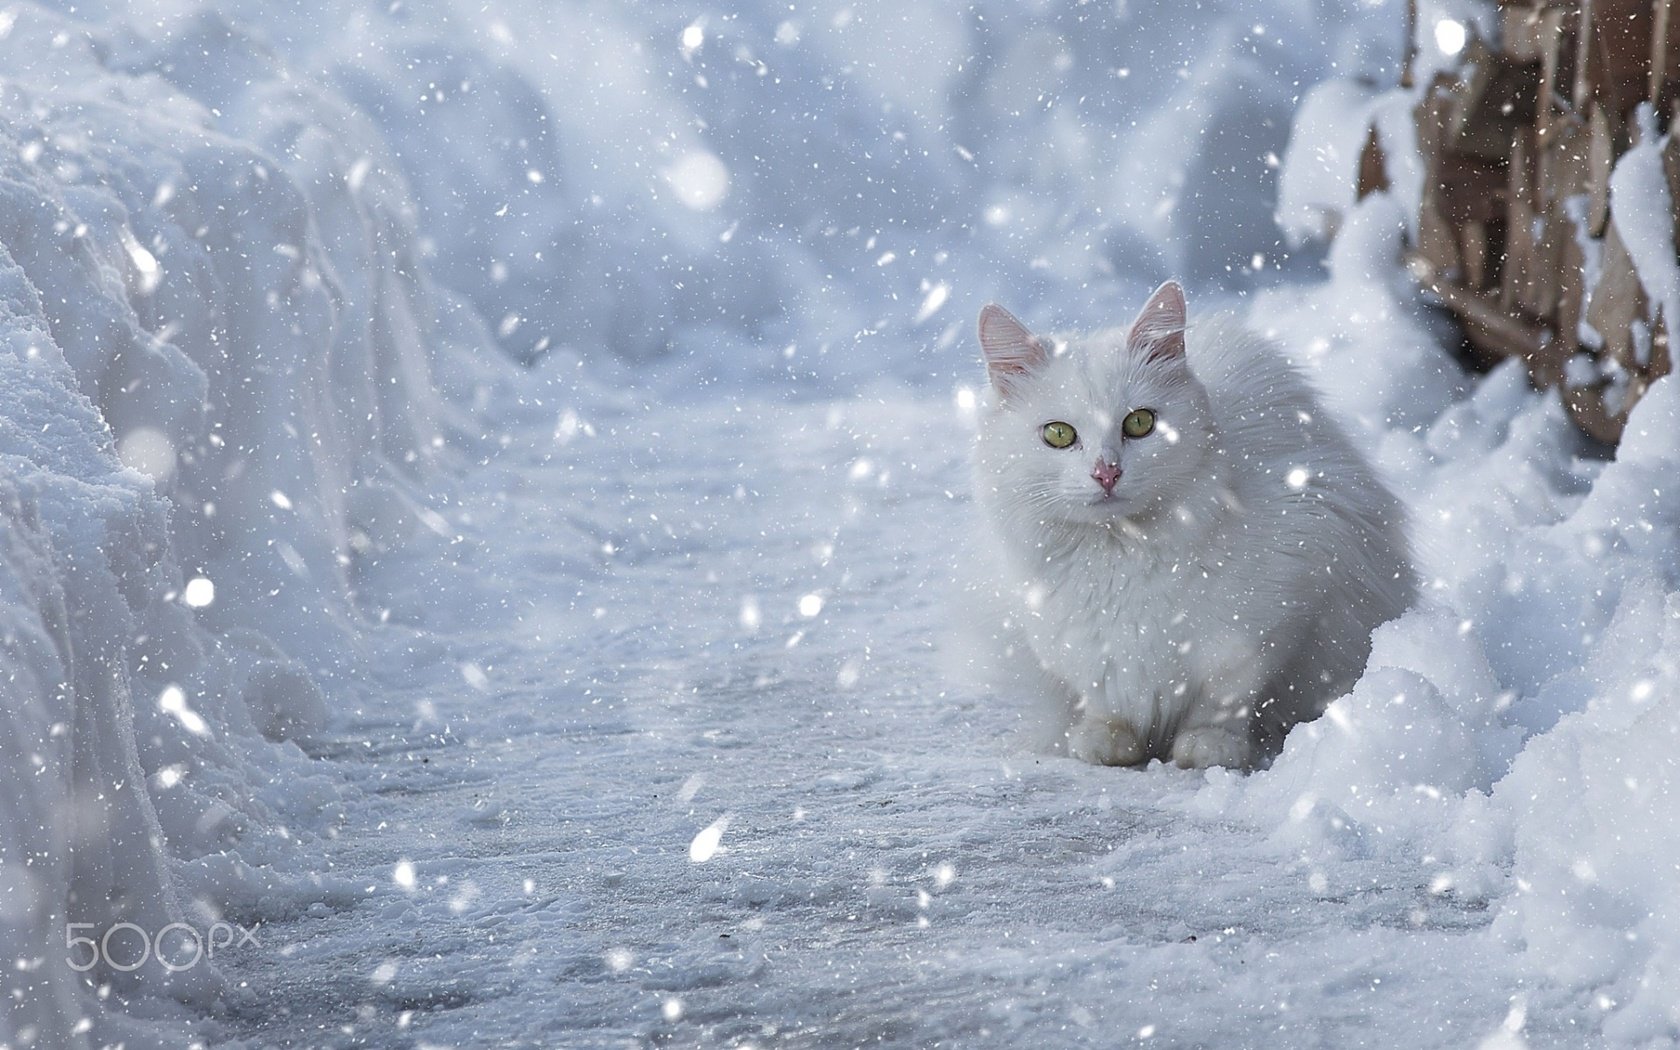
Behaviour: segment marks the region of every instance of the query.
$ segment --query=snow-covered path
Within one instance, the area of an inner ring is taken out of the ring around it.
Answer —
[[[905,400],[795,405],[767,402],[657,408],[633,403],[521,433],[461,491],[450,560],[422,552],[374,568],[362,588],[368,608],[392,610],[381,644],[386,703],[353,727],[333,758],[366,793],[328,849],[332,872],[370,890],[363,901],[265,926],[262,947],[228,964],[245,995],[219,1035],[249,1045],[1116,1046],[1466,1046],[1499,1029],[1518,986],[1507,961],[1481,933],[1487,918],[1417,884],[1415,873],[1369,859],[1313,875],[1252,830],[1208,823],[1185,812],[1201,774],[1092,768],[1022,752],[1007,708],[952,686],[939,665],[949,554],[960,549],[966,510],[965,424],[949,402]],[[1530,1018],[1529,1046],[1551,1042]]]
[[[853,1046],[1478,1046],[1680,1046],[1680,378],[1645,392],[1615,453],[1589,444],[1516,359],[1473,378],[1458,363],[1459,332],[1409,276],[1425,168],[1384,122],[1390,191],[1355,193],[1372,118],[1405,128],[1435,69],[1481,53],[1440,42],[1491,39],[1501,8],[1484,0],[1091,4],[1086,1],[571,2],[27,2],[0,7],[0,287],[0,819],[0,1047],[232,1045]],[[947,590],[965,549],[970,424],[952,386],[978,380],[969,320],[994,296],[1046,331],[1114,323],[1172,275],[1190,282],[1193,316],[1230,305],[1297,360],[1408,506],[1424,591],[1416,608],[1378,631],[1364,677],[1260,774],[1095,769],[1025,751],[1011,705],[956,683]],[[263,928],[213,961],[232,987],[157,945],[226,919]],[[1671,216],[1655,184],[1610,208],[1617,226]],[[1418,32],[1412,88],[1397,88],[1409,8]],[[104,941],[150,935],[135,970]]]

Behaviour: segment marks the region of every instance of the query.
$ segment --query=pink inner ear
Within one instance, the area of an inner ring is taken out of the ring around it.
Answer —
[[[981,311],[978,328],[982,351],[992,383],[1005,393],[1011,380],[1026,375],[1043,364],[1047,357],[1047,345],[1043,340],[1033,335],[1010,312],[995,304],[989,304]]]
[[[1128,339],[1129,346],[1136,352],[1145,352],[1149,361],[1166,360],[1182,357],[1185,351],[1184,331],[1186,326],[1187,305],[1182,288],[1176,281],[1169,281],[1162,284],[1152,295],[1138,315],[1131,328]]]

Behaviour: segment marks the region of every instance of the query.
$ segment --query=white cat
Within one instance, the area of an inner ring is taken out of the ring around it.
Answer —
[[[979,426],[976,495],[1002,564],[988,588],[1003,603],[990,633],[1006,662],[1027,673],[1055,707],[1057,745],[1084,761],[1122,766],[1161,756],[1186,767],[1245,767],[1274,748],[1284,732],[1348,689],[1364,668],[1373,628],[1404,611],[1415,595],[1401,507],[1327,414],[1302,376],[1269,343],[1229,322],[1186,323],[1184,292],[1172,281],[1158,289],[1130,328],[1063,340],[1033,335],[1003,308],[989,304],[978,318],[982,350],[996,396]]]

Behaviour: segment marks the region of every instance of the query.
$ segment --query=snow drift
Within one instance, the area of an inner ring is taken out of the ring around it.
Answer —
[[[1399,264],[1407,208],[1383,192],[1355,204],[1324,175],[1328,163],[1352,180],[1332,112],[1371,109],[1343,105],[1348,90],[1324,87],[1302,108],[1290,163],[1312,170],[1283,177],[1300,195],[1295,215],[1306,221],[1309,200],[1340,224],[1325,286],[1262,296],[1250,315],[1294,346],[1335,403],[1358,427],[1411,509],[1425,594],[1418,608],[1378,630],[1365,676],[1321,721],[1298,728],[1271,769],[1246,779],[1214,773],[1195,808],[1269,828],[1279,849],[1326,886],[1340,862],[1375,855],[1413,870],[1420,890],[1497,910],[1491,934],[1517,953],[1542,986],[1563,990],[1616,1043],[1637,1044],[1680,1037],[1675,901],[1680,899],[1673,801],[1680,787],[1672,749],[1680,724],[1680,491],[1680,387],[1666,377],[1634,408],[1623,442],[1608,463],[1579,435],[1555,400],[1528,389],[1520,361],[1506,362],[1467,391],[1442,346],[1442,320],[1425,310]],[[1660,145],[1653,132],[1617,169],[1622,222],[1667,222],[1669,201],[1643,189]],[[1646,280],[1660,296],[1673,281],[1666,256]],[[1390,168],[1417,162],[1401,153]]]
[[[320,826],[339,790],[287,741],[318,730],[327,714],[321,683],[342,701],[353,697],[358,653],[352,558],[402,541],[426,520],[417,481],[450,429],[432,372],[454,354],[453,376],[472,374],[453,347],[488,342],[472,317],[441,313],[421,268],[406,185],[366,119],[325,92],[294,79],[277,59],[209,14],[156,44],[23,5],[0,11],[0,389],[0,608],[7,673],[0,681],[7,730],[0,745],[0,951],[9,961],[0,1042],[58,1046],[150,1038],[114,1007],[157,1013],[161,994],[202,1005],[219,987],[214,966],[144,954],[131,938],[92,970],[96,996],[70,968],[68,923],[99,934],[125,922],[153,935],[174,921],[202,931],[225,914],[250,919],[331,888],[303,877],[297,830]]]

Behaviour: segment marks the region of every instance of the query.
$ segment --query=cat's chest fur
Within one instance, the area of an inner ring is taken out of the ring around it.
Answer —
[[[1043,559],[1031,572],[1020,572],[1021,619],[1034,651],[1045,668],[1079,693],[1102,695],[1109,708],[1135,715],[1141,724],[1153,724],[1208,672],[1204,642],[1211,634],[1216,580],[1201,560],[1182,553],[1135,548],[1097,536]]]

